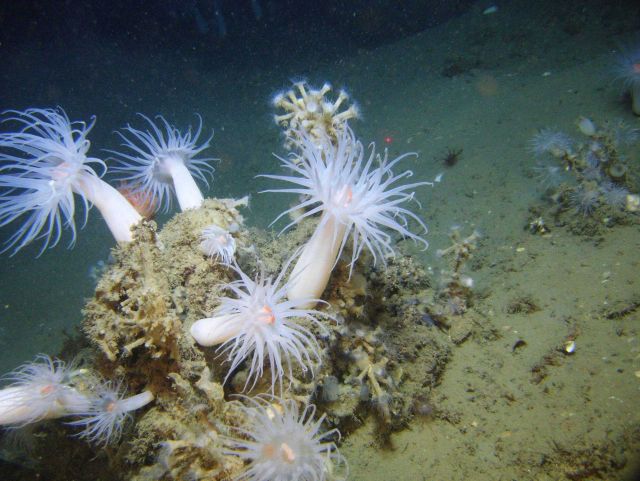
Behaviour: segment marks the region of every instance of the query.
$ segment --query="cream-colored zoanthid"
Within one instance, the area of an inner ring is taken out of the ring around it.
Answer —
[[[291,149],[300,139],[300,133],[305,131],[313,140],[319,141],[328,135],[333,141],[337,140],[340,132],[345,129],[348,120],[359,118],[359,108],[353,103],[345,109],[340,110],[349,100],[349,95],[341,89],[336,100],[332,102],[328,97],[332,87],[327,82],[319,89],[312,88],[305,82],[296,82],[290,90],[276,94],[273,100],[274,106],[284,112],[276,114],[274,118],[275,122],[283,128],[286,138],[285,147]]]

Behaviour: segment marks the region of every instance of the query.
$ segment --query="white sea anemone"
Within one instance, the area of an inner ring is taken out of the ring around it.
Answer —
[[[613,208],[624,209],[627,197],[630,193],[625,187],[612,182],[604,182],[600,184],[599,189],[605,203]]]
[[[292,361],[296,362],[305,371],[314,372],[314,362],[320,364],[320,349],[313,333],[295,318],[304,319],[326,330],[317,317],[328,315],[315,310],[301,308],[301,304],[318,303],[317,299],[285,300],[284,296],[289,284],[280,285],[289,262],[275,279],[262,273],[253,281],[235,264],[231,266],[241,278],[224,286],[236,297],[221,297],[219,306],[210,318],[201,319],[195,322],[191,328],[191,333],[197,343],[205,347],[221,344],[218,350],[221,355],[225,355],[231,364],[225,382],[236,368],[247,358],[251,358],[245,389],[251,382],[251,389],[263,374],[265,358],[268,359],[271,375],[271,389],[274,390],[277,382],[282,392],[282,381],[284,376],[292,377]]]
[[[624,48],[618,57],[616,66],[617,78],[623,82],[624,86],[630,93],[632,100],[632,110],[636,115],[640,115],[640,45]]]
[[[314,298],[320,297],[328,281],[330,274],[349,238],[352,233],[352,247],[351,270],[365,246],[373,254],[374,264],[378,258],[385,264],[385,257],[395,255],[394,240],[388,231],[394,231],[427,247],[428,243],[424,238],[411,232],[408,227],[408,220],[412,219],[427,233],[427,227],[419,217],[401,205],[414,199],[414,187],[433,184],[426,182],[398,184],[400,180],[413,176],[409,169],[397,175],[391,171],[399,162],[408,156],[417,154],[408,153],[389,161],[386,149],[383,157],[376,155],[373,143],[367,159],[362,143],[356,140],[352,130],[347,127],[341,131],[335,144],[327,137],[319,144],[303,132],[300,133],[299,155],[281,159],[285,168],[291,171],[294,175],[264,175],[264,177],[291,183],[297,187],[285,189],[271,189],[264,191],[291,193],[303,196],[301,202],[279,215],[274,222],[293,211],[306,211],[284,228],[285,230],[302,219],[322,212],[316,231],[306,245],[292,272],[292,282],[288,294],[289,299]]]
[[[600,203],[600,192],[597,188],[590,185],[582,185],[577,187],[570,192],[569,199],[569,203],[575,209],[576,213],[582,214],[584,217],[588,217],[593,214]]]
[[[325,415],[314,421],[315,405],[306,405],[301,413],[295,400],[288,399],[257,397],[245,399],[249,406],[242,406],[246,423],[243,428],[232,428],[243,437],[234,438],[222,437],[226,453],[235,455],[249,463],[245,471],[237,478],[249,481],[309,481],[346,480],[348,469],[346,461],[330,438],[340,435],[336,428],[322,433],[321,428]]]
[[[541,160],[532,168],[541,186],[546,189],[553,187],[555,187],[561,183],[563,179],[564,169],[560,166],[555,164],[555,160],[552,160],[553,164],[546,160]]]
[[[83,203],[85,222],[90,204],[95,205],[100,211],[117,241],[124,242],[132,240],[131,227],[139,222],[141,217],[118,191],[101,180],[91,164],[106,170],[104,162],[86,155],[90,146],[87,136],[93,126],[95,119],[88,125],[83,122],[71,122],[63,109],[33,109],[22,111],[7,111],[8,116],[2,122],[14,122],[21,128],[18,132],[0,133],[0,227],[19,219],[24,221],[8,241],[3,251],[13,249],[13,254],[36,239],[43,239],[41,253],[48,247],[53,247],[59,242],[63,227],[70,228],[72,236],[70,245],[74,244],[76,236],[74,193],[81,197]]]
[[[234,258],[236,249],[236,242],[232,235],[226,230],[214,224],[203,229],[201,239],[200,247],[203,253],[210,257],[217,258],[222,264],[231,264]]]
[[[200,207],[203,201],[203,197],[193,177],[200,180],[208,187],[207,175],[211,175],[215,169],[208,163],[214,158],[196,158],[196,156],[209,147],[213,134],[198,146],[198,139],[202,131],[202,118],[198,116],[199,124],[194,134],[190,126],[184,135],[176,128],[171,126],[163,116],[157,115],[158,124],[144,114],[139,114],[150,126],[146,131],[138,130],[129,125],[123,128],[125,133],[117,132],[123,141],[122,146],[127,149],[124,153],[109,151],[115,155],[119,164],[112,169],[121,174],[121,178],[130,185],[138,186],[139,190],[148,195],[166,211],[170,208],[174,191],[182,211]]]
[[[154,396],[149,390],[127,398],[121,382],[105,381],[95,385],[88,396],[89,403],[82,409],[77,409],[73,414],[81,419],[67,423],[70,425],[84,428],[77,436],[85,439],[89,442],[98,445],[105,445],[116,442],[120,439],[124,427],[127,421],[132,419],[131,412],[140,408],[153,401]]]
[[[562,132],[549,129],[543,129],[531,138],[530,143],[529,150],[537,156],[541,156],[545,154],[550,154],[557,158],[560,158],[572,152],[573,140],[566,134]]]
[[[87,407],[87,398],[71,387],[72,380],[80,372],[59,360],[52,360],[48,355],[38,355],[35,361],[24,364],[3,378],[11,383],[7,386],[0,390],[0,425],[9,426],[22,426],[42,420],[57,418],[71,414]]]

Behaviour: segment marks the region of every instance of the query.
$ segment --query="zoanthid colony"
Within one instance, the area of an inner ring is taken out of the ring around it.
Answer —
[[[344,90],[340,90],[336,99],[332,100],[329,96],[332,88],[330,84],[326,83],[319,89],[315,89],[302,80],[295,83],[291,89],[276,94],[273,99],[273,105],[279,110],[274,117],[275,123],[282,127],[285,137],[284,146],[288,149],[294,149],[296,144],[302,140],[300,134],[304,133],[315,142],[322,142],[327,136],[335,143],[339,135],[346,127],[349,121],[360,117],[359,109],[355,103],[348,104],[349,96]]]
[[[600,125],[587,117],[580,117],[576,123],[580,138],[574,138],[562,132],[543,129],[531,139],[530,149],[537,159],[537,164],[533,169],[545,193],[545,205],[531,207],[528,228],[532,233],[545,234],[554,226],[568,226],[571,231],[578,234],[592,235],[604,228],[619,224],[637,222],[640,199],[638,195],[638,172],[635,163],[629,161],[629,153],[637,155],[637,145],[640,138],[640,130],[632,128],[620,121],[604,122]]]

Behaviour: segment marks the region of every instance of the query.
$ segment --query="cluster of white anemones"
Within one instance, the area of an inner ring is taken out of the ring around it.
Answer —
[[[18,428],[45,420],[67,417],[77,418],[67,424],[81,428],[77,435],[97,445],[105,445],[117,441],[121,435],[127,419],[131,418],[130,412],[145,406],[155,398],[149,390],[127,398],[121,382],[104,381],[86,369],[78,369],[59,360],[54,360],[45,355],[39,355],[35,361],[23,365],[4,378],[10,383],[0,391],[0,427]]]
[[[6,244],[4,250],[13,249],[13,254],[37,239],[42,239],[42,251],[57,244],[65,227],[71,231],[71,245],[76,239],[75,214],[75,195],[81,199],[84,210],[85,222],[89,207],[96,205],[117,242],[127,242],[132,240],[131,228],[141,220],[141,216],[125,196],[100,178],[108,170],[102,160],[86,156],[90,146],[88,135],[95,123],[71,122],[63,109],[41,109],[33,108],[22,111],[7,111],[2,122],[16,125],[19,130],[0,134],[0,227],[16,222],[17,230]],[[193,178],[197,178],[206,183],[206,175],[214,170],[207,162],[212,159],[195,159],[196,155],[209,146],[209,139],[197,147],[202,123],[193,135],[190,128],[184,136],[163,118],[159,117],[165,128],[164,134],[151,120],[143,116],[149,122],[149,131],[140,131],[128,126],[124,129],[132,138],[120,134],[129,153],[116,154],[120,164],[114,169],[127,183],[129,193],[140,193],[154,204],[168,206],[170,202],[169,192],[174,191],[183,210],[200,207],[203,197]],[[92,165],[98,165],[102,171],[99,175]]]
[[[315,91],[302,83],[295,85],[301,97],[291,92],[276,96],[275,104],[289,112],[275,119],[287,128],[287,145],[294,150],[289,158],[279,158],[290,175],[267,175],[263,177],[292,183],[292,188],[266,190],[300,195],[300,204],[282,213],[277,219],[297,209],[304,213],[283,230],[304,219],[319,216],[317,228],[307,243],[284,266],[276,278],[260,273],[254,279],[244,272],[235,259],[236,242],[230,232],[213,225],[202,232],[200,250],[232,269],[239,278],[223,287],[231,293],[219,299],[219,305],[211,317],[198,320],[191,326],[191,334],[200,346],[216,346],[231,364],[224,382],[249,359],[245,388],[253,388],[269,366],[271,394],[293,376],[294,364],[313,375],[321,361],[321,349],[313,330],[326,332],[321,319],[334,317],[316,309],[331,273],[351,237],[351,270],[365,247],[371,252],[375,263],[395,254],[393,232],[427,246],[426,240],[409,229],[410,220],[426,232],[425,222],[403,205],[414,199],[414,189],[429,182],[400,183],[414,174],[408,169],[396,175],[393,170],[409,153],[389,161],[386,150],[381,157],[372,146],[369,155],[346,123],[358,114],[354,106],[342,112],[338,110],[347,97],[342,91],[335,102],[326,101],[327,86]],[[0,134],[0,188],[6,189],[0,197],[0,227],[25,215],[26,222],[8,244],[18,250],[40,236],[45,239],[44,246],[57,243],[63,225],[70,227],[75,238],[73,194],[80,196],[86,209],[93,203],[98,207],[118,241],[131,241],[131,229],[141,218],[120,193],[100,180],[90,163],[106,168],[102,160],[87,158],[89,125],[70,122],[62,110],[32,109],[14,113],[10,120],[24,125],[19,133]],[[330,437],[338,433],[334,430],[321,434],[322,420],[313,420],[315,408],[309,404],[300,412],[296,401],[274,397],[245,398],[246,426],[238,429],[240,437],[223,439],[227,452],[250,462],[243,476],[247,480],[312,480],[339,479],[346,464]],[[20,376],[22,372],[41,371],[38,365],[19,371],[15,382],[0,392],[0,424],[17,425],[62,416],[78,416],[70,425],[85,427],[81,435],[96,443],[119,437],[129,412],[153,400],[151,392],[125,399],[117,384],[99,383],[86,394],[74,386],[75,371],[62,369],[62,363],[50,362],[46,376]],[[119,163],[114,169],[138,194],[168,210],[171,192],[175,193],[182,210],[200,207],[204,199],[193,178],[206,182],[206,174],[212,171],[207,158],[195,159],[209,144],[210,138],[198,146],[202,123],[193,135],[190,129],[184,136],[160,116],[161,127],[143,115],[150,128],[144,132],[127,125],[121,137],[127,153],[115,153]],[[289,265],[296,259],[295,265],[285,282]]]
[[[71,231],[71,246],[76,240],[76,196],[80,199],[84,212],[84,224],[90,207],[96,205],[117,242],[133,241],[132,229],[142,218],[132,200],[101,179],[107,169],[105,161],[87,156],[90,146],[88,136],[95,122],[95,117],[89,124],[70,121],[64,110],[31,108],[24,111],[5,111],[2,122],[16,127],[16,131],[0,133],[0,226],[16,225],[15,233],[9,238],[2,251],[12,250],[14,254],[36,240],[43,240],[40,254],[47,248],[57,245],[65,228]],[[131,412],[151,402],[155,396],[149,391],[127,398],[121,383],[102,380],[87,371],[67,366],[61,361],[41,355],[32,363],[28,363],[5,377],[6,384],[0,391],[0,426],[13,428],[60,417],[75,417],[67,424],[82,428],[78,435],[96,444],[106,444],[118,439]],[[127,191],[149,201],[150,205],[167,207],[170,203],[169,194],[174,191],[182,210],[199,207],[204,199],[193,178],[206,182],[206,175],[214,172],[207,159],[196,158],[209,144],[210,138],[198,147],[197,142],[202,129],[201,121],[195,133],[182,134],[160,116],[164,132],[148,118],[144,116],[150,126],[146,132],[127,126],[125,131],[130,137],[120,134],[128,153],[117,154],[120,163],[115,170],[127,184]]]
[[[282,283],[290,260],[274,280],[261,274],[257,279],[251,279],[236,264],[233,268],[241,278],[226,286],[235,296],[221,298],[219,306],[210,318],[201,319],[192,325],[191,332],[197,342],[204,346],[221,345],[220,350],[231,362],[231,373],[244,359],[252,358],[246,383],[253,385],[262,374],[265,360],[270,364],[273,390],[276,384],[282,385],[284,359],[288,366],[286,373],[291,374],[291,360],[295,360],[304,370],[310,369],[310,358],[319,358],[313,335],[295,319],[306,319],[317,325],[319,312],[312,309],[318,302],[327,284],[330,275],[351,235],[352,239],[351,270],[365,247],[371,251],[375,263],[379,258],[384,264],[386,257],[395,254],[390,230],[427,246],[426,240],[410,231],[408,225],[411,219],[426,232],[424,221],[402,205],[414,199],[414,189],[429,182],[399,183],[413,174],[409,169],[395,175],[392,169],[410,153],[389,161],[386,151],[384,156],[377,155],[373,147],[369,155],[346,124],[335,141],[325,134],[318,140],[305,131],[298,132],[297,150],[288,158],[281,158],[283,166],[294,175],[267,175],[263,177],[294,183],[293,189],[271,189],[264,192],[286,192],[303,196],[301,203],[282,213],[276,220],[294,210],[304,210],[303,214],[284,229],[305,218],[320,214],[316,230],[299,255],[288,282]],[[224,243],[224,233],[215,231],[222,241],[215,238],[217,245]]]
[[[245,390],[263,376],[265,363],[269,363],[272,393],[278,384],[282,393],[283,377],[292,378],[292,361],[311,374],[321,359],[315,334],[301,324],[303,320],[324,330],[319,317],[323,314],[313,308],[319,303],[332,271],[351,237],[351,270],[365,247],[372,253],[374,261],[386,262],[386,257],[395,255],[393,232],[427,246],[426,240],[409,229],[410,219],[426,232],[426,224],[403,204],[414,199],[414,189],[429,182],[400,183],[413,175],[409,169],[395,175],[393,170],[409,153],[389,161],[386,150],[381,157],[372,146],[369,155],[345,122],[330,135],[318,127],[318,122],[298,122],[293,129],[294,120],[314,118],[316,106],[327,89],[308,90],[296,84],[304,101],[299,101],[291,94],[287,95],[291,112],[285,117],[276,117],[276,122],[287,125],[286,139],[295,151],[287,158],[279,158],[291,175],[264,175],[263,177],[293,183],[293,188],[265,190],[295,194],[302,199],[299,204],[280,214],[276,220],[294,211],[303,211],[285,230],[305,218],[320,216],[315,232],[298,254],[288,261],[274,280],[263,274],[252,280],[236,263],[232,267],[240,278],[224,287],[234,295],[220,298],[218,307],[212,317],[199,320],[190,328],[194,339],[202,346],[219,345],[219,351],[231,364],[225,381],[245,360],[249,359]],[[250,462],[243,476],[250,481],[275,480],[321,480],[341,477],[334,470],[345,462],[333,444],[322,441],[332,433],[318,434],[322,419],[313,423],[309,405],[300,416],[296,402],[279,398],[267,399],[248,400],[246,425],[239,431],[244,437],[227,440],[228,451]],[[286,283],[283,277],[296,256],[296,263]],[[313,109],[310,115],[302,111],[308,103]],[[285,102],[284,96],[278,96],[277,106]]]

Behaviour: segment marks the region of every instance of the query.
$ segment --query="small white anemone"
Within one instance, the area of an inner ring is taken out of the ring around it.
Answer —
[[[617,78],[624,82],[624,85],[629,88],[636,87],[640,87],[640,42],[635,45],[628,45],[621,48],[617,57],[616,68]]]
[[[588,217],[592,215],[600,204],[601,193],[595,186],[588,184],[583,184],[573,189],[569,195],[569,202],[572,207],[574,207],[576,213],[582,214],[584,217]]]
[[[640,115],[640,44],[623,47],[617,59],[616,68],[617,78],[623,82],[625,88],[628,89],[632,99],[632,110],[636,115]]]
[[[408,153],[389,161],[386,149],[383,156],[376,155],[374,143],[367,158],[361,142],[357,141],[351,129],[347,127],[339,133],[335,144],[326,136],[320,144],[303,132],[299,133],[301,139],[297,145],[300,154],[286,158],[279,158],[294,175],[262,175],[267,178],[288,182],[297,186],[289,189],[270,189],[263,192],[279,192],[296,194],[303,197],[300,203],[280,214],[273,222],[292,212],[305,211],[285,227],[283,231],[305,218],[322,213],[318,225],[313,235],[306,245],[292,272],[293,283],[288,293],[289,300],[306,297],[319,298],[327,284],[330,274],[352,233],[352,254],[350,266],[351,271],[365,246],[373,254],[374,265],[379,258],[385,264],[386,257],[395,255],[394,240],[388,231],[395,231],[403,237],[411,239],[428,247],[427,240],[409,230],[408,223],[410,218],[426,233],[428,228],[417,215],[401,205],[414,199],[413,188],[433,184],[429,182],[403,183],[398,182],[413,175],[412,171],[406,170],[396,175],[392,170],[400,161],[416,153]]]
[[[125,397],[126,393],[121,381],[105,381],[96,385],[88,396],[89,403],[82,409],[78,409],[72,414],[81,418],[66,424],[84,428],[77,436],[85,439],[89,442],[98,445],[105,445],[117,442],[121,436],[126,422],[132,419],[131,412],[141,408],[154,400],[154,396],[149,390],[130,397]]]
[[[571,153],[574,142],[569,135],[562,132],[550,129],[541,129],[538,133],[531,138],[529,142],[529,150],[537,156],[542,156],[546,154],[550,154],[557,158],[561,158],[566,155]]]
[[[87,406],[87,399],[71,386],[74,378],[80,371],[60,360],[53,360],[48,355],[37,355],[35,362],[25,363],[14,371],[4,376],[4,380],[9,381],[9,385],[0,390],[0,425],[20,427],[46,419],[52,419],[68,415]]]
[[[241,278],[225,285],[236,297],[220,297],[220,304],[211,317],[196,321],[191,328],[191,334],[199,345],[206,346],[220,345],[218,351],[230,361],[231,365],[224,382],[246,358],[251,357],[249,372],[245,385],[245,390],[250,383],[252,388],[263,374],[265,358],[268,359],[271,372],[271,390],[273,391],[277,382],[282,390],[282,381],[284,376],[292,377],[292,360],[300,365],[304,371],[314,372],[313,362],[320,363],[320,349],[313,333],[295,318],[304,319],[326,330],[317,317],[322,316],[332,318],[329,315],[312,309],[306,309],[299,307],[310,302],[314,304],[320,301],[316,299],[284,300],[288,284],[281,285],[284,274],[288,267],[290,260],[275,279],[262,273],[254,280],[247,275],[235,264],[231,266]]]
[[[81,198],[84,208],[84,225],[89,207],[93,204],[99,209],[116,240],[120,242],[132,241],[131,227],[139,222],[141,217],[118,191],[99,178],[107,168],[101,159],[87,157],[90,143],[87,137],[95,122],[95,117],[89,124],[70,121],[63,109],[40,109],[32,108],[25,111],[7,111],[8,116],[2,121],[15,123],[22,128],[18,132],[0,133],[0,227],[21,219],[25,219],[8,241],[2,252],[13,248],[13,254],[36,239],[42,239],[43,245],[40,254],[48,247],[53,247],[59,242],[63,228],[71,229],[70,247],[74,244],[76,237],[74,193]],[[103,171],[99,176],[91,165],[96,164]]]
[[[222,264],[231,264],[234,258],[236,249],[236,242],[230,232],[214,224],[203,229],[201,239],[200,247],[202,252],[209,257],[217,258]]]
[[[255,398],[243,398],[250,406],[242,406],[246,423],[243,428],[232,427],[241,437],[222,437],[225,453],[235,455],[249,463],[245,471],[237,478],[249,481],[311,481],[342,480],[346,479],[348,472],[347,462],[331,439],[341,435],[337,429],[322,432],[321,428],[325,415],[314,421],[315,406],[310,404],[305,406],[301,413],[295,400],[260,396]]]
[[[119,164],[112,169],[121,175],[121,179],[131,185],[138,186],[139,191],[152,197],[152,202],[161,205],[164,211],[168,211],[172,202],[172,193],[175,193],[182,211],[200,207],[204,198],[193,177],[200,180],[208,187],[207,175],[212,175],[214,169],[209,163],[214,158],[196,158],[196,156],[209,147],[213,134],[198,146],[198,139],[202,131],[202,119],[198,114],[199,124],[194,133],[190,127],[184,135],[178,129],[170,125],[162,115],[157,116],[158,124],[144,114],[138,114],[150,125],[146,131],[134,129],[130,124],[123,128],[125,133],[117,132],[123,141],[122,146],[128,150],[124,153],[112,151]],[[160,129],[164,125],[164,131]]]
[[[550,163],[547,159],[540,159],[532,169],[541,186],[545,189],[549,189],[557,186],[563,181],[565,171],[559,164],[558,166],[553,158]]]

